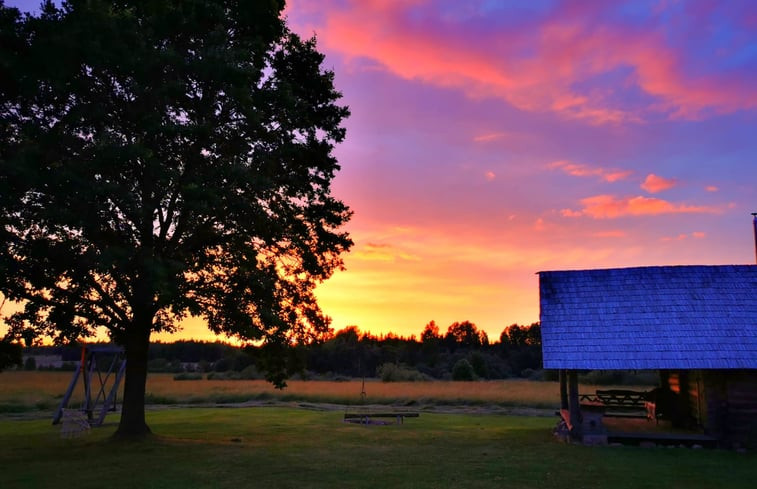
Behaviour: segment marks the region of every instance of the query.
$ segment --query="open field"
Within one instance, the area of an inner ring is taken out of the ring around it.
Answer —
[[[184,408],[150,411],[147,419],[157,437],[142,442],[118,443],[108,439],[115,428],[115,417],[101,427],[77,439],[60,439],[58,428],[51,426],[48,420],[0,420],[0,458],[3,467],[2,482],[3,489],[76,487],[143,488],[318,488],[322,487],[375,488],[573,488],[752,488],[757,474],[757,454],[676,448],[586,447],[559,443],[551,436],[552,418],[434,414],[423,413],[420,418],[408,420],[404,425],[364,426],[341,423],[341,413],[281,408]]]
[[[287,389],[278,390],[262,380],[193,380],[175,381],[172,374],[149,374],[147,385],[147,404],[177,404],[236,403],[259,400],[298,401],[344,404],[360,403],[361,380],[343,382],[323,381],[289,381]],[[366,402],[370,404],[398,404],[415,406],[432,405],[489,405],[554,409],[559,405],[558,383],[517,380],[500,380],[481,382],[458,382],[442,381],[385,383],[378,381],[366,381]],[[59,403],[73,375],[69,372],[13,371],[0,373],[0,413],[54,409]],[[80,401],[83,389],[77,388],[72,406]],[[583,392],[593,392],[597,386],[581,386]]]

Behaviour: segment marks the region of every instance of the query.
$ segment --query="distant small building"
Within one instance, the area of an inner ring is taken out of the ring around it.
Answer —
[[[63,364],[63,359],[62,355],[25,355],[23,359],[24,366],[27,364],[29,358],[33,359],[35,368],[38,369],[58,369],[62,368]]]
[[[669,266],[592,270],[539,272],[543,360],[545,369],[557,369],[561,372],[562,407],[570,412],[573,420],[581,419],[575,374],[579,370],[660,370],[661,386],[674,392],[676,401],[673,421],[697,426],[723,444],[757,446],[757,265],[733,265],[729,266]],[[566,383],[571,392],[566,396]]]

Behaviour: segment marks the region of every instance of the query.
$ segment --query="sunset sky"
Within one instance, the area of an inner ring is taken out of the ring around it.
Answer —
[[[515,2],[487,0],[292,0],[285,11],[291,28],[306,38],[315,35],[352,115],[347,122],[347,141],[335,150],[342,167],[332,190],[356,212],[347,228],[356,244],[345,260],[347,269],[319,287],[318,297],[337,330],[351,324],[374,333],[418,334],[433,319],[443,331],[453,321],[471,320],[496,340],[506,325],[539,320],[537,271],[650,265],[754,263],[755,255],[750,212],[757,211],[757,3],[750,1],[714,1],[636,0],[627,2],[534,0]],[[182,336],[207,339],[210,335],[199,324],[188,323]],[[8,5],[39,4],[7,0]]]

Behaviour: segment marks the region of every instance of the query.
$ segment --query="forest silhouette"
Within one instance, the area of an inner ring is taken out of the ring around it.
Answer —
[[[533,378],[541,374],[541,350],[540,327],[538,322],[525,326],[514,324],[504,328],[497,341],[490,341],[487,334],[470,321],[454,322],[443,334],[432,320],[424,328],[419,338],[415,336],[404,337],[391,333],[377,336],[351,325],[330,335],[324,341],[313,344],[295,346],[289,350],[290,362],[297,367],[291,371],[292,378],[315,379],[342,379],[364,377],[378,377],[385,381],[501,379],[515,377]],[[264,355],[260,347],[252,346],[243,347],[221,342],[184,340],[169,343],[155,342],[151,344],[148,365],[150,372],[191,373],[207,373],[211,378],[232,379],[245,378],[249,379],[262,378],[268,356]],[[39,346],[25,349],[25,355],[61,355],[65,368],[72,368],[80,356],[80,347],[72,346]]]

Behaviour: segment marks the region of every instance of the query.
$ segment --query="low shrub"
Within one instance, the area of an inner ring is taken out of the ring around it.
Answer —
[[[559,370],[555,369],[547,369],[543,371],[544,373],[544,378],[543,380],[552,382],[556,382],[559,381]]]
[[[180,404],[182,402],[179,398],[148,392],[145,395],[145,404],[149,404],[168,405]]]
[[[260,373],[254,365],[249,365],[239,372],[231,370],[220,372],[216,371],[210,372],[206,375],[207,380],[259,380],[264,379],[264,375]]]
[[[254,365],[250,365],[246,367],[239,373],[239,377],[244,380],[259,380],[264,378],[264,375],[261,374]]]
[[[10,403],[2,403],[0,406],[0,414],[16,413],[20,413],[27,412],[33,410],[33,408],[27,405],[22,404]]]
[[[545,374],[545,370],[541,369],[535,369],[527,368],[521,371],[521,376],[529,380],[536,381],[542,381],[547,380]]]
[[[233,371],[225,371],[221,372],[215,371],[217,372],[211,372],[207,374],[206,379],[209,380],[241,380],[241,373]]]
[[[409,382],[429,380],[428,376],[416,370],[408,368],[402,365],[398,365],[394,363],[387,362],[377,368],[377,376],[384,382]]]
[[[173,376],[173,380],[179,381],[190,380],[202,380],[204,376],[200,373],[196,373],[184,372],[185,373],[180,373]]]
[[[457,361],[454,365],[452,369],[452,379],[456,381],[470,381],[475,380],[475,373],[473,368],[470,362],[466,359],[462,358]]]

